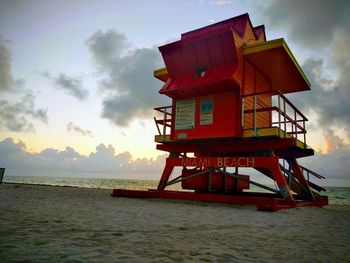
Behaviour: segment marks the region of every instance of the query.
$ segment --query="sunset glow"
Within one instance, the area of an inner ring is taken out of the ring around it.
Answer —
[[[153,119],[153,107],[169,105],[170,100],[158,93],[163,83],[153,77],[153,70],[164,67],[163,61],[157,47],[178,39],[181,33],[244,13],[248,12],[255,25],[265,24],[268,39],[285,38],[311,84],[311,91],[297,93],[289,97],[298,108],[308,117],[307,130],[307,142],[317,153],[308,163],[327,177],[339,179],[346,184],[350,184],[348,173],[350,169],[349,162],[343,163],[341,168],[338,163],[350,157],[350,110],[348,100],[350,94],[349,19],[347,15],[343,19],[345,7],[333,3],[331,12],[328,1],[321,1],[316,11],[311,4],[286,1],[267,1],[263,7],[256,1],[82,1],[38,1],[1,1],[0,9],[0,166],[5,166],[10,174],[26,174],[28,164],[35,171],[49,171],[56,161],[66,158],[74,164],[103,152],[108,157],[97,159],[101,166],[111,164],[111,168],[105,170],[117,179],[120,174],[138,174],[147,162],[152,179],[158,178],[162,163],[156,158],[163,158],[164,153],[155,149],[154,136],[157,132]],[[130,169],[117,170],[119,165],[128,164]],[[302,8],[313,12],[293,12]],[[54,157],[46,154],[51,151],[55,152]],[[29,160],[41,162],[38,166]],[[84,167],[83,161],[76,167]],[[328,17],[323,17],[324,12],[328,12]]]

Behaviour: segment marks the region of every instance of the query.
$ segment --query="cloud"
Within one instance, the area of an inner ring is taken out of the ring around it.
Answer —
[[[106,118],[116,125],[126,127],[133,119],[150,117],[154,107],[169,103],[165,97],[157,94],[162,84],[153,77],[153,70],[162,67],[161,55],[157,50],[152,48],[132,49],[129,43],[124,35],[114,30],[109,30],[105,32],[99,31],[93,34],[86,42],[94,60],[99,68],[100,72],[106,76],[101,82],[102,90],[107,94],[103,101],[103,108],[102,117]]]
[[[201,5],[203,4],[216,5],[218,5],[219,6],[231,4],[232,2],[232,0],[198,0],[194,2]],[[190,3],[192,2],[187,2]]]
[[[47,72],[42,72],[41,75],[53,81],[59,89],[63,90],[68,94],[73,96],[80,100],[82,100],[86,99],[89,93],[88,90],[82,87],[82,83],[81,79],[71,77],[65,74],[61,73],[55,77],[51,76],[51,74]]]
[[[6,129],[10,131],[22,132],[26,131],[33,132],[35,129],[32,120],[37,120],[47,124],[48,120],[47,109],[37,109],[35,106],[35,96],[28,90],[21,98],[20,100],[14,101],[4,100],[0,100],[0,130]]]
[[[227,5],[232,3],[232,0],[216,0],[213,2],[217,5],[221,5],[219,6],[223,5]]]
[[[81,81],[82,80],[73,78],[61,73],[62,74],[59,74],[55,80],[56,84],[62,89],[66,91],[68,93],[81,100],[86,98],[88,95],[88,90],[84,89],[81,84]]]
[[[0,34],[0,109],[0,130],[6,130],[19,132],[26,131],[34,131],[35,129],[32,121],[37,120],[47,124],[48,118],[47,113],[47,109],[38,109],[35,105],[35,96],[31,90],[25,89],[24,84],[26,83],[21,79],[14,79],[11,68],[11,52],[8,46],[9,42],[4,40]]]
[[[336,135],[333,130],[328,130],[325,139],[326,149],[326,153],[331,153],[337,150],[350,149],[350,145],[345,143],[343,139]]]
[[[24,84],[24,80],[20,79],[16,79],[13,77],[11,65],[12,60],[12,56],[11,51],[9,47],[10,41],[4,39],[0,34],[0,93],[3,92],[15,92],[22,91],[23,89]]]
[[[287,0],[273,0],[266,4],[263,13],[264,17],[268,19],[269,27],[287,30],[288,32],[288,36],[294,41],[310,47],[321,47],[326,44],[332,42],[332,40],[337,34],[349,32],[350,24],[350,20],[348,15],[350,12],[350,2],[346,0],[329,1],[327,0],[310,0],[306,1],[300,0],[291,1]]]
[[[316,124],[317,128],[327,130],[341,128],[348,129],[350,121],[350,105],[349,101],[350,95],[350,78],[345,70],[350,70],[345,67],[339,72],[340,74],[336,80],[329,79],[323,76],[326,75],[323,68],[324,61],[321,59],[308,59],[302,67],[312,84],[312,91],[294,94],[289,96],[299,109],[307,113],[313,111],[317,113],[318,120]]]
[[[11,54],[6,42],[2,37],[0,34],[0,91],[5,91],[10,89],[13,80],[12,76],[11,67]]]
[[[159,179],[165,163],[166,154],[158,156],[156,159],[150,158],[139,158],[135,160],[129,152],[117,153],[112,145],[99,144],[94,151],[87,156],[82,155],[69,146],[61,151],[56,149],[48,148],[39,153],[32,153],[28,152],[24,143],[20,141],[16,143],[11,137],[0,141],[0,167],[5,167],[7,175],[36,175],[57,176],[64,175],[108,178]],[[344,183],[350,186],[350,181],[348,175],[350,168],[348,157],[350,153],[350,147],[342,145],[345,147],[336,147],[332,153],[322,154],[318,154],[311,158],[302,159],[300,162],[307,167],[323,175],[328,179],[319,183],[325,183],[339,180]]]
[[[350,166],[349,160],[350,152],[350,147],[345,148],[334,149],[331,153],[319,153],[312,157],[308,158],[304,158],[299,162],[306,167],[326,177],[326,179],[318,182],[321,183],[332,184],[332,182],[337,182],[338,179],[341,184],[337,186],[350,186],[350,180],[349,176]]]
[[[76,133],[83,136],[93,137],[93,135],[91,131],[89,130],[84,130],[78,126],[71,122],[67,125],[67,131],[71,132],[75,132]]]
[[[114,30],[110,29],[105,32],[99,31],[95,32],[90,38],[85,41],[89,49],[92,54],[94,59],[97,63],[102,69],[110,70],[110,67],[114,67],[116,63],[118,63],[120,59],[131,46],[127,39],[125,35]]]
[[[28,152],[24,143],[20,141],[16,142],[11,138],[7,138],[0,142],[0,167],[5,167],[8,175],[42,175],[51,176],[64,175],[81,176],[79,175],[90,176],[116,178],[135,178],[154,179],[159,178],[160,174],[165,162],[165,155],[158,156],[156,159],[146,158],[134,160],[129,152],[117,153],[112,145],[105,146],[104,144],[98,145],[95,151],[86,156],[84,156],[74,150],[73,148],[69,147],[62,151],[56,149],[48,148],[39,153],[32,153]],[[154,173],[153,177],[149,176]]]

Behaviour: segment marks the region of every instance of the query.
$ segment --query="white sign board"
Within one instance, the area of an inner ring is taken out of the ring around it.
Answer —
[[[195,108],[196,102],[193,98],[189,100],[182,100],[176,101],[175,118],[175,128],[176,130],[189,129],[193,129],[195,126]]]

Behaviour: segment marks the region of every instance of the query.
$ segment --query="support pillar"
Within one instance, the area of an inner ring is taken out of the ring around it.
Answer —
[[[157,190],[164,190],[169,179],[174,167],[174,165],[172,165],[166,164],[165,168],[164,169],[160,180],[158,185]]]
[[[314,201],[315,199],[315,197],[309,186],[308,182],[307,182],[299,165],[296,159],[292,159],[291,164],[292,162],[292,170],[295,177],[296,178],[297,178],[300,184],[304,187],[308,194],[308,196],[306,196],[308,199]]]
[[[282,172],[278,165],[277,167],[270,170],[273,178],[276,182],[279,189],[280,193],[284,199],[293,200],[294,200],[291,192],[287,182],[285,179],[285,177]]]

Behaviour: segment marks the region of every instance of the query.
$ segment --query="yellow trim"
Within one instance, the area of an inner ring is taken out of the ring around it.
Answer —
[[[267,50],[275,48],[282,47],[283,45],[284,40],[282,37],[281,39],[277,39],[264,42],[259,42],[251,44],[245,45],[244,46],[243,54],[246,55],[250,54]]]
[[[166,68],[165,67],[163,68],[159,68],[161,69],[154,70],[154,77],[158,78],[167,74],[168,74],[168,72]]]
[[[155,137],[154,141],[158,143],[162,143],[164,142],[163,137],[163,135],[155,135]],[[169,142],[173,140],[170,139],[170,135],[166,135],[165,138],[165,142]]]
[[[279,127],[271,127],[267,128],[258,128],[257,130],[257,134],[255,137],[253,129],[244,130],[243,132],[243,136],[244,138],[248,138],[271,137],[278,137],[283,139],[284,137],[284,133],[281,129],[279,133]],[[170,135],[166,135],[165,138],[165,142],[163,139],[163,135],[155,135],[154,141],[157,143],[172,142],[174,141],[170,139]],[[302,149],[311,148],[299,140],[297,140],[296,145],[298,147]],[[286,138],[292,138],[292,136],[288,134],[287,133]]]
[[[299,140],[297,140],[296,146],[300,148],[310,148],[308,146],[303,143]]]
[[[254,131],[253,129],[245,130],[243,132],[243,137],[259,137],[274,136],[278,136],[278,128],[270,127],[272,128],[267,128],[257,129],[257,136],[254,136]]]
[[[284,133],[281,129],[279,133],[279,128],[277,127],[272,127],[268,128],[258,128],[257,130],[257,134],[256,136],[254,135],[254,131],[253,129],[245,130],[243,132],[243,137],[248,138],[254,137],[277,137],[284,138]],[[298,147],[304,149],[309,147],[299,140],[297,140],[296,145]],[[286,138],[292,138],[292,136],[288,134],[287,133]]]
[[[299,64],[295,58],[293,54],[286,43],[283,38],[279,38],[281,39],[270,40],[270,41],[254,43],[254,44],[245,45],[243,51],[243,55],[247,55],[268,50],[280,47],[282,47],[291,59],[301,75],[307,84],[309,88],[311,87],[310,83]]]

